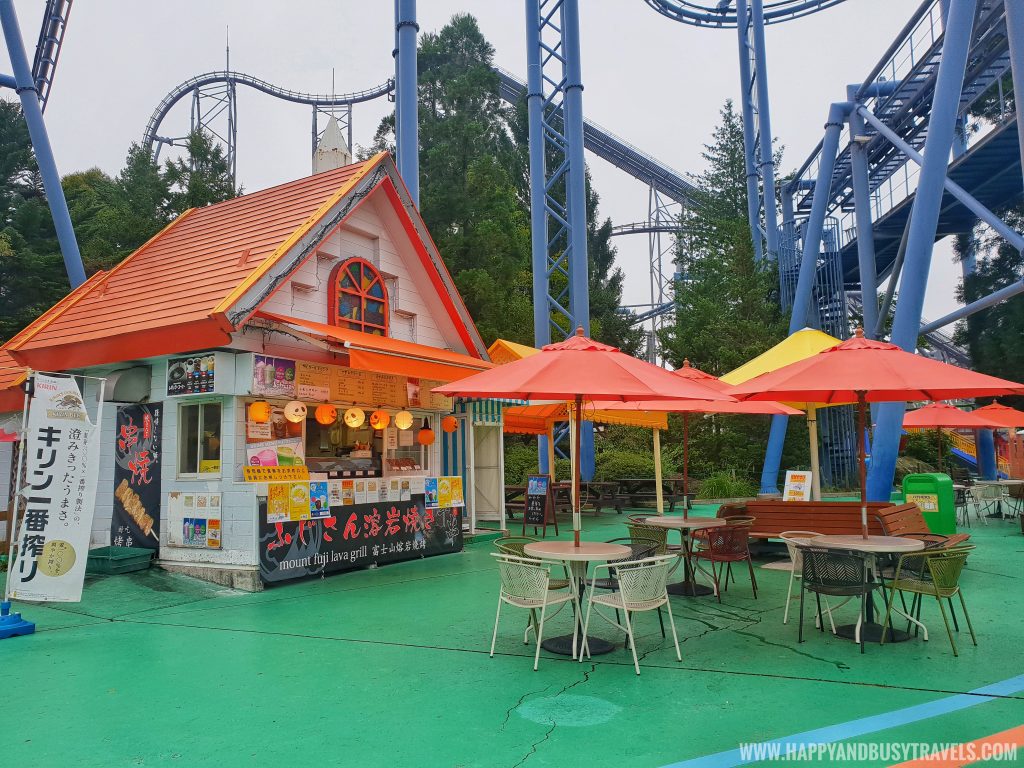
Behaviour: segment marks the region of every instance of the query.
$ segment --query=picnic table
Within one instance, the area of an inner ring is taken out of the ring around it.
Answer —
[[[618,498],[619,504],[635,508],[644,503],[656,503],[657,497],[656,491],[657,487],[655,478],[623,478],[618,480]],[[676,503],[682,503],[687,510],[692,507],[693,493],[684,494],[683,478],[663,478],[662,483],[663,502],[668,506],[668,513],[672,512]]]
[[[581,509],[593,511],[596,517],[605,507],[613,507],[621,514],[621,506],[618,500],[618,482],[589,481],[580,483],[581,495]],[[515,512],[522,512],[525,508],[527,485],[506,485],[505,490],[505,506],[508,517],[513,520]],[[572,482],[560,481],[552,484],[555,513],[572,513]]]

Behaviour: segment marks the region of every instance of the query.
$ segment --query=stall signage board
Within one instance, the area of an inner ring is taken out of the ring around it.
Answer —
[[[114,487],[111,526],[111,542],[114,546],[137,547],[159,549],[162,451],[161,439],[162,403],[118,405],[116,414],[113,483]]]
[[[812,478],[812,473],[808,471],[793,471],[791,470],[786,472],[783,499],[785,501],[809,501],[811,496]]]
[[[332,366],[324,364],[299,361],[296,369],[297,398],[301,400],[326,401],[330,399],[331,391],[330,387]]]
[[[301,464],[296,466],[243,466],[243,474],[245,482],[276,482],[309,481],[309,468]]]
[[[169,357],[166,378],[166,396],[183,396],[215,393],[215,372],[216,354],[211,352],[184,357]]]
[[[408,406],[408,391],[405,377],[359,370],[337,366],[326,366],[329,370],[329,399],[334,402],[350,402],[356,404],[404,408]]]
[[[523,535],[525,535],[527,526],[533,526],[535,533],[538,526],[542,527],[544,537],[546,537],[546,526],[553,523],[557,536],[558,530],[554,512],[553,491],[550,476],[546,475],[528,475],[527,490],[523,521]]]
[[[260,539],[259,543],[260,575],[265,584],[347,570],[373,564],[381,564],[461,551],[463,544],[461,511],[457,509],[426,509],[422,495],[400,502],[358,504],[331,508],[331,517],[315,520],[272,522],[267,519],[266,497],[260,497]]]

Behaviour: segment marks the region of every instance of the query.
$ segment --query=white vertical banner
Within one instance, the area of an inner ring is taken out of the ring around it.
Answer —
[[[80,389],[73,378],[34,374],[34,390],[29,405],[25,449],[26,472],[22,492],[24,507],[17,539],[17,559],[9,570],[10,596],[19,600],[77,602],[81,597],[89,546],[99,469],[99,428],[89,420]]]

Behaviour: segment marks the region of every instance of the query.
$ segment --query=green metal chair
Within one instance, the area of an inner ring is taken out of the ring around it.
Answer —
[[[668,543],[667,539],[668,529],[647,524],[643,522],[628,519],[626,523],[630,538],[635,539],[640,539],[657,542],[657,549],[654,555],[665,555],[668,551]]]
[[[535,538],[524,536],[507,536],[494,540],[494,544],[499,553],[521,558],[536,560],[525,553],[525,545],[539,541]],[[548,588],[554,590],[567,588],[571,583],[567,568],[563,565],[565,579],[550,579]]]
[[[958,657],[958,651],[943,600],[951,601],[953,596],[958,596],[974,645],[978,644],[959,583],[959,578],[970,552],[975,548],[972,544],[945,549],[929,550],[905,554],[900,557],[892,580],[887,584],[890,590],[881,641],[884,645],[886,633],[885,629],[890,625],[894,599],[897,592],[908,593],[921,597],[931,596],[937,599],[954,655]]]

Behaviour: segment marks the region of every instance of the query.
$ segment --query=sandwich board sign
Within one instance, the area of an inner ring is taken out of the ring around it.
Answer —
[[[786,472],[783,499],[785,501],[809,501],[811,497],[812,475],[811,471],[796,471],[790,470]]]

